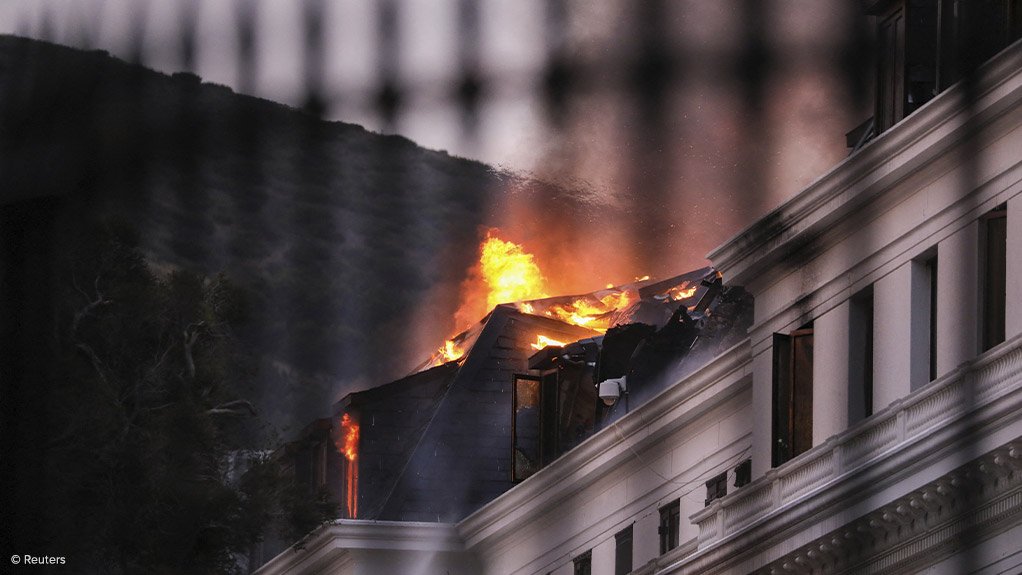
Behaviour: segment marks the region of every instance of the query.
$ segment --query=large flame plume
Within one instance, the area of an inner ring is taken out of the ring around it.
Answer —
[[[491,309],[497,305],[547,297],[545,286],[546,281],[532,254],[525,252],[523,246],[495,237],[491,231],[481,245],[479,265],[481,272],[489,291],[487,297],[487,309]]]
[[[357,518],[358,490],[358,467],[357,463],[360,432],[360,426],[346,413],[341,417],[340,428],[341,432],[335,444],[339,452],[343,455],[347,462],[345,466],[345,501],[348,518]]]

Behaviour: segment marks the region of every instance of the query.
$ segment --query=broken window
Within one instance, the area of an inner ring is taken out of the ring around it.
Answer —
[[[1007,215],[1006,206],[1001,206],[985,215],[981,221],[982,241],[981,245],[982,303],[981,327],[982,341],[982,350],[985,351],[1005,341],[1007,237]]]
[[[592,551],[590,550],[577,557],[573,560],[574,568],[574,575],[591,575],[592,571]]]
[[[773,466],[777,466],[806,451],[812,447],[813,351],[813,330],[811,323],[788,335],[774,334],[774,378],[773,382],[774,402],[773,425]]]
[[[849,333],[849,383],[848,404],[849,423],[853,424],[864,419],[872,414],[873,392],[873,340],[874,304],[873,287],[869,286],[851,298],[850,302]]]
[[[680,500],[676,500],[659,509],[660,521],[658,530],[660,541],[660,554],[664,554],[675,548],[679,545],[680,529]]]
[[[633,570],[633,552],[632,548],[633,536],[633,528],[630,524],[629,526],[615,535],[615,575],[625,575],[629,573]]]
[[[512,422],[512,477],[514,481],[524,480],[536,472],[542,465],[541,424],[541,387],[539,378],[525,375],[515,375],[512,402],[513,407]]]
[[[708,506],[712,502],[717,499],[724,497],[727,493],[727,473],[725,472],[714,477],[706,482],[706,496],[704,505]]]

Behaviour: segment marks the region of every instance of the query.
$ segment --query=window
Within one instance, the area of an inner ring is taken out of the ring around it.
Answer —
[[[677,500],[665,506],[660,508],[660,523],[658,531],[660,538],[660,554],[666,553],[679,545],[680,529],[680,500]]]
[[[936,94],[950,86],[1019,37],[1022,32],[1022,2],[1014,0],[872,0],[868,11],[877,18],[877,63],[875,83],[876,105],[874,115],[874,125],[877,132],[882,132],[919,108]]]
[[[1021,12],[1018,0],[938,0],[939,7],[940,49],[939,55],[941,79],[939,89],[944,89],[960,79],[966,73],[994,55],[1019,37]]]
[[[512,405],[513,409],[512,420],[512,481],[521,481],[535,473],[541,467],[541,415],[540,382],[539,378],[517,374],[514,379]]]
[[[633,538],[633,528],[631,525],[626,528],[615,535],[615,575],[625,575],[631,572],[633,568],[633,550],[632,546]]]
[[[935,253],[930,259],[926,260],[925,264],[927,272],[929,293],[929,381],[935,380],[937,376],[937,342],[938,320],[938,259]]]
[[[573,575],[591,575],[592,571],[592,552],[590,550],[577,557],[573,560],[574,568]]]
[[[751,482],[751,459],[746,459],[739,464],[735,469],[735,478],[734,487],[740,488]]]
[[[1006,279],[1007,247],[1006,238],[1007,224],[1006,207],[1002,206],[983,216],[981,223],[981,275],[982,311],[981,320],[982,350],[985,351],[1005,341]]]
[[[706,482],[706,497],[704,505],[708,506],[713,501],[719,498],[724,497],[727,493],[727,472],[718,475]]]
[[[811,322],[788,335],[774,334],[773,425],[773,466],[777,466],[806,451],[812,447],[813,352],[813,331]]]
[[[904,70],[905,64],[904,55],[905,27],[904,8],[901,3],[897,3],[879,17],[877,41],[878,51],[876,93],[876,106],[875,115],[877,132],[885,130],[899,121],[904,116]]]
[[[849,349],[849,380],[848,407],[849,423],[853,424],[864,419],[872,414],[873,392],[873,339],[874,305],[873,287],[869,286],[851,298],[850,302]]]
[[[889,0],[875,3],[873,11],[878,17],[877,42],[878,51],[877,64],[875,125],[878,132],[887,129],[917,109],[934,96],[936,83],[937,49],[937,0]]]

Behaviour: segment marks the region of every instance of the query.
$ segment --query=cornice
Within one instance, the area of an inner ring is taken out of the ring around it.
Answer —
[[[893,185],[918,172],[995,120],[1022,100],[1022,43],[1015,43],[982,66],[976,85],[977,96],[971,106],[965,101],[963,85],[953,86],[855,153],[848,157],[797,195],[711,252],[706,256],[731,284],[748,286],[755,281],[762,282],[771,275],[769,271],[788,260],[804,246],[813,241],[816,250],[826,249],[836,239],[823,237],[836,223],[846,219],[867,202],[875,203],[883,196],[892,194]],[[885,203],[894,202],[895,198],[883,198]]]
[[[258,575],[272,575],[288,573],[301,566],[301,572],[315,572],[317,568],[344,560],[351,550],[371,550],[449,552],[464,551],[464,546],[453,524],[437,523],[350,520],[345,519],[325,523],[302,540],[276,556],[254,573]]]
[[[754,572],[758,575],[806,574],[825,575],[905,572],[916,571],[974,543],[997,533],[1022,519],[1022,441],[1009,443],[946,475],[825,535]]]
[[[1022,337],[1018,335],[872,417],[705,508],[691,517],[700,526],[699,551],[663,572],[715,573],[755,566],[777,559],[779,553],[787,557],[818,530],[842,528],[847,521],[841,517],[873,513],[872,505],[884,510],[893,498],[918,489],[999,446],[1015,441],[1011,448],[1018,452],[1018,440],[1022,427]],[[993,462],[1002,467],[1006,461],[1003,457]]]

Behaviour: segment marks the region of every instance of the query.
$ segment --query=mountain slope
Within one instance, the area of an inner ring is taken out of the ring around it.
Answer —
[[[113,58],[103,52],[87,52],[9,36],[0,36],[0,182],[6,207],[35,198],[55,196],[58,213],[49,234],[56,246],[68,238],[75,221],[88,217],[117,217],[128,220],[141,232],[143,245],[155,262],[213,273],[222,269],[250,292],[253,321],[242,334],[253,354],[264,358],[257,393],[278,423],[308,420],[340,393],[402,375],[421,358],[423,342],[439,342],[450,333],[460,282],[476,256],[479,230],[494,199],[504,193],[509,177],[483,164],[424,149],[404,138],[370,133],[357,126],[323,121],[282,105],[242,95],[187,74],[164,75]]]

